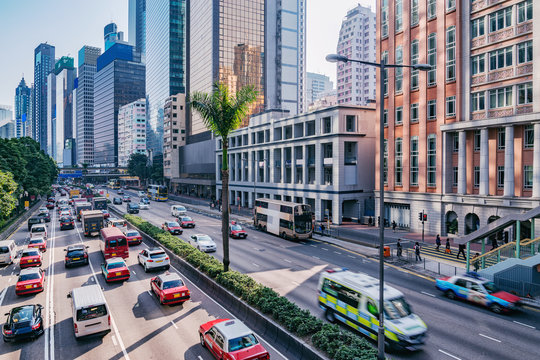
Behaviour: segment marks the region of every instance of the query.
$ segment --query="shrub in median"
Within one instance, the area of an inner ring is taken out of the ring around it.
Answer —
[[[257,282],[249,276],[235,271],[224,272],[222,263],[212,256],[199,251],[189,244],[137,216],[127,214],[123,217],[132,224],[159,242],[173,252],[184,259],[192,265],[216,280],[220,284],[265,314],[269,315],[289,331],[301,337],[310,336],[314,346],[328,354],[334,360],[367,360],[376,359],[377,351],[371,346],[369,342],[348,331],[341,330],[338,326],[327,324],[314,316],[307,310],[302,309],[285,297],[281,296],[272,289]]]

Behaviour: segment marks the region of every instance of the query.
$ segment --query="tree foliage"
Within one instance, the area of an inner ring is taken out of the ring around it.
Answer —
[[[162,183],[164,178],[163,173],[163,154],[159,154],[153,157],[153,159],[152,164],[150,168],[150,178],[155,181],[159,183]]]
[[[128,171],[129,175],[139,177],[140,181],[146,179],[148,175],[148,171],[147,167],[148,157],[144,154],[136,153],[132,153],[128,160]]]
[[[3,171],[0,170],[0,219],[7,219],[15,208],[17,204],[16,193],[17,187],[18,189],[18,184],[14,181],[12,173]]]

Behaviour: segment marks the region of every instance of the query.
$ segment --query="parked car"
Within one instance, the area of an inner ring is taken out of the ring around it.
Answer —
[[[248,235],[246,231],[240,225],[233,221],[232,221],[229,226],[229,235],[233,238],[247,238]]]
[[[88,254],[87,249],[90,247],[80,244],[72,245],[63,250],[66,251],[64,264],[66,268],[76,265],[88,265],[89,263]]]
[[[158,275],[150,280],[151,288],[162,305],[171,305],[184,302],[190,299],[190,292],[178,274],[174,273],[168,273],[166,274]]]
[[[27,222],[28,231],[30,231],[33,225],[38,224],[43,222],[43,219],[39,217],[35,216],[33,216],[29,218]]]
[[[3,338],[4,342],[11,342],[19,340],[35,339],[44,333],[44,329],[42,315],[43,306],[39,304],[36,305],[31,304],[14,307],[7,314],[7,319],[2,329]]]
[[[169,232],[169,233],[173,235],[177,234],[180,235],[184,232],[183,231],[180,225],[175,221],[170,221],[168,222],[164,222],[162,225],[162,229]]]
[[[190,243],[191,243],[199,250],[205,252],[214,252],[218,249],[217,248],[216,244],[210,236],[203,234],[195,234],[197,235],[192,235],[191,238]]]
[[[144,269],[146,273],[150,270],[163,268],[167,270],[170,268],[170,260],[165,251],[162,248],[156,247],[142,250],[138,255],[138,262]]]
[[[187,216],[181,216],[183,217],[179,217],[179,222],[181,227],[184,228],[195,228],[195,223],[191,217]]]
[[[122,199],[118,197],[114,197],[113,200],[113,204],[117,205],[121,205],[122,203]]]

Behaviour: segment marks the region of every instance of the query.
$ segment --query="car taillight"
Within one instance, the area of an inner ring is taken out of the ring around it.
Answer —
[[[40,323],[39,323],[37,324],[36,324],[32,326],[32,330],[36,330],[40,327]]]
[[[12,333],[12,330],[3,329],[5,330],[3,331],[5,335],[12,335],[13,331]]]
[[[74,331],[76,335],[78,332],[78,327],[76,323],[74,323]]]
[[[69,257],[66,256],[65,259],[66,262],[69,261]]]
[[[165,260],[169,260],[169,257],[166,257]]]
[[[147,262],[153,262],[153,260],[149,259],[148,258]]]
[[[111,318],[109,314],[108,316],[108,324],[110,327],[111,323]]]
[[[88,257],[88,254],[84,254],[83,257],[86,258]]]

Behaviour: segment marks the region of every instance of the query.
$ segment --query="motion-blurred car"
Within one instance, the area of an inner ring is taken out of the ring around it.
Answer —
[[[4,342],[11,342],[26,339],[35,339],[44,333],[43,321],[41,311],[42,313],[43,306],[39,304],[35,305],[29,304],[31,305],[25,305],[12,308],[7,314],[7,320],[2,329],[3,337]]]
[[[101,266],[101,270],[106,282],[123,281],[130,279],[130,273],[129,269],[123,258],[117,257],[113,257],[115,258],[110,258],[106,260]]]
[[[184,232],[183,231],[180,225],[175,221],[171,221],[173,222],[164,222],[161,227],[164,230],[169,232],[170,234],[175,235],[180,235]]]
[[[203,234],[195,234],[197,235],[192,235],[191,238],[190,243],[199,250],[205,252],[214,252],[218,249],[217,248],[216,244],[210,236]]]
[[[40,292],[44,290],[43,285],[45,277],[44,271],[40,268],[32,268],[24,268],[18,276],[18,279],[16,284],[15,291],[16,295],[25,295]]]
[[[191,217],[187,216],[181,216],[183,217],[179,217],[179,222],[181,227],[184,228],[195,228],[195,223],[193,219]]]
[[[42,265],[42,257],[41,253],[39,249],[33,248],[28,248],[23,250],[21,254],[21,258],[19,264],[21,269],[29,267],[38,267]]]
[[[45,252],[47,248],[47,244],[46,240],[42,237],[33,237],[35,238],[31,238],[28,245],[28,248],[35,248],[42,251],[43,252]]]
[[[246,231],[240,225],[233,221],[233,222],[230,223],[229,228],[229,235],[233,238],[246,238],[248,235]]]
[[[170,305],[184,302],[190,299],[190,293],[187,287],[177,273],[166,273],[155,277],[150,280],[151,288],[162,305]]]
[[[88,254],[87,249],[90,247],[80,244],[72,245],[63,250],[66,251],[64,264],[66,268],[76,265],[88,265],[89,263]]]
[[[163,268],[167,270],[170,268],[170,260],[165,251],[162,248],[156,247],[142,250],[138,255],[138,262],[144,269],[146,273],[150,270]]]
[[[136,230],[124,230],[124,234],[126,237],[129,246],[133,246],[141,244],[143,239],[142,238],[141,234]]]

